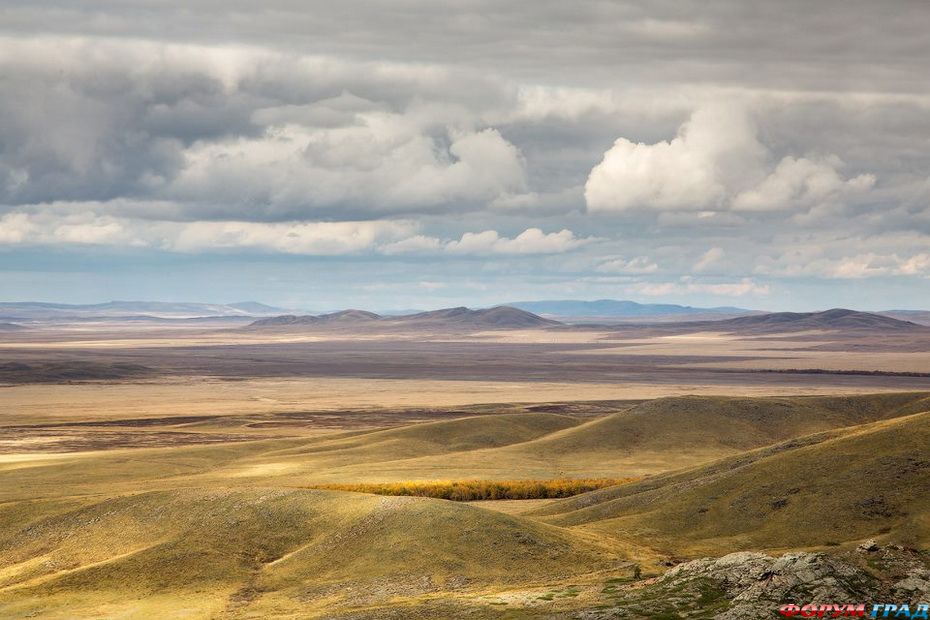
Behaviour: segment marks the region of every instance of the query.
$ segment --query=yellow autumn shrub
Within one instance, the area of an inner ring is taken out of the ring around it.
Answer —
[[[544,480],[471,480],[449,481],[407,481],[387,483],[336,483],[315,485],[310,488],[346,491],[395,496],[419,496],[458,501],[544,499],[563,498],[606,487],[632,482],[638,478],[561,478]]]

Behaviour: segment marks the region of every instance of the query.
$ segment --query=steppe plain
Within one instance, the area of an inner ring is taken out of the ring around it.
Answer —
[[[778,603],[822,596],[926,596],[930,518],[930,327],[848,323],[830,316],[815,324],[713,323],[625,326],[390,324],[358,320],[271,326],[105,322],[47,325],[0,332],[0,617],[359,618],[604,618],[775,617]],[[315,489],[320,485],[438,480],[545,480],[595,477],[634,481],[562,499],[463,502]],[[741,583],[720,566],[737,566],[739,575],[770,574],[772,562],[782,562],[780,587],[756,593],[751,612],[742,607],[759,580]],[[799,578],[796,563],[816,567]]]

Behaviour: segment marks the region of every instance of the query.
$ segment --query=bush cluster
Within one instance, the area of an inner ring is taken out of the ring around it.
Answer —
[[[316,485],[311,488],[347,491],[396,496],[414,496],[435,498],[456,501],[546,499],[567,497],[610,486],[628,483],[636,478],[585,478],[581,479],[563,478],[543,480],[472,480],[450,481],[408,481],[388,483],[339,483]]]

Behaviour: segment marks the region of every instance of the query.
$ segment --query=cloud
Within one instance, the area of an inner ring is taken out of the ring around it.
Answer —
[[[58,216],[50,214],[33,214],[14,212],[0,216],[0,245],[112,245],[139,246],[141,243],[123,221],[109,216],[100,216],[84,212]]]
[[[770,294],[770,286],[766,284],[761,284],[750,278],[743,278],[737,281],[719,282],[699,282],[686,276],[675,282],[648,282],[631,285],[630,289],[642,295],[662,297],[691,294],[705,294],[726,297],[763,296]]]
[[[24,243],[33,233],[34,227],[28,215],[24,213],[11,213],[0,217],[0,244],[9,245]]]
[[[245,222],[196,222],[182,225],[175,238],[166,244],[166,248],[174,251],[191,252],[206,250],[231,249],[239,250],[250,249],[291,254],[326,256],[347,254],[370,250],[381,242],[390,241],[413,234],[417,227],[412,222],[384,221],[358,222],[261,223]]]
[[[616,212],[640,208],[664,211],[763,211],[808,208],[868,191],[876,183],[873,175],[863,174],[847,180],[840,175],[843,162],[836,155],[818,159],[784,156],[770,173],[766,171],[773,153],[758,139],[756,128],[745,107],[737,104],[716,104],[699,108],[680,128],[674,139],[651,144],[635,143],[625,138],[619,138],[597,166],[592,169],[585,187],[585,199],[591,212]]]
[[[195,146],[186,153],[186,165],[165,193],[174,199],[183,202],[222,204],[222,209],[240,211],[252,205],[260,205],[272,217],[292,217],[319,214],[436,212],[452,207],[475,208],[503,194],[524,189],[523,165],[518,150],[493,129],[474,131],[445,131],[433,136],[400,115],[370,114],[358,115],[357,124],[351,127],[311,128],[293,125],[270,127],[263,136]]]
[[[267,220],[376,218],[382,214],[477,210],[502,196],[526,192],[525,162],[518,148],[482,120],[482,105],[496,105],[505,91],[492,79],[431,67],[339,60],[317,56],[298,56],[245,47],[196,46],[137,41],[33,38],[29,40],[0,37],[0,71],[4,76],[4,95],[0,100],[0,120],[7,138],[0,152],[0,203],[17,206],[62,201],[160,200],[175,203],[185,219]]]
[[[930,277],[930,253],[922,252],[902,256],[897,253],[886,253],[867,252],[853,255],[834,258],[816,258],[804,261],[796,257],[784,256],[778,260],[763,257],[756,272],[766,274],[793,277],[813,277],[833,279],[858,279],[895,276],[914,277]]]
[[[222,250],[255,250],[274,253],[311,255],[341,255],[373,250],[382,244],[412,238],[419,226],[411,221],[314,222],[257,223],[253,222],[195,222],[145,221],[88,213],[56,213],[48,210],[35,213],[8,213],[0,218],[0,245],[100,245],[154,248],[174,252],[196,252]]]
[[[551,233],[545,233],[537,228],[529,228],[512,238],[501,236],[497,231],[491,230],[480,232],[466,232],[458,239],[446,240],[424,235],[417,235],[384,245],[380,248],[380,252],[390,255],[413,254],[421,254],[462,256],[529,255],[559,254],[571,251],[594,242],[595,238],[579,238],[571,231],[566,229]]]
[[[2,29],[19,33],[46,32],[100,37],[153,38],[206,42],[229,39],[232,32],[243,45],[269,47],[296,54],[321,49],[348,56],[469,65],[483,72],[498,71],[524,78],[543,73],[550,83],[604,84],[620,81],[705,82],[819,89],[849,89],[851,74],[871,87],[900,92],[920,91],[910,71],[928,51],[924,28],[925,12],[922,3],[904,3],[891,14],[868,2],[856,6],[856,12],[836,13],[842,3],[828,2],[804,7],[804,21],[798,21],[796,5],[780,3],[740,12],[741,2],[730,0],[709,6],[700,2],[676,3],[674,7],[637,0],[620,0],[608,3],[580,3],[569,8],[552,0],[516,0],[505,5],[483,2],[452,4],[418,0],[405,3],[403,12],[391,6],[363,0],[350,0],[337,6],[321,1],[268,0],[260,6],[243,0],[229,0],[221,14],[211,5],[168,0],[152,5],[61,1],[18,4],[5,13]],[[851,49],[847,44],[854,29],[858,40],[869,40],[869,49]],[[558,29],[561,45],[553,46],[550,34]],[[790,25],[791,37],[783,36]],[[526,27],[530,15],[533,27]]]
[[[574,210],[581,210],[583,203],[583,188],[579,185],[551,192],[503,193],[488,203],[489,209],[499,213],[518,214],[523,213],[537,215],[546,214],[561,215]]]
[[[416,284],[420,288],[428,290],[438,290],[446,288],[448,284],[442,282],[426,281],[421,281]]]
[[[580,238],[567,229],[547,234],[537,228],[529,228],[513,238],[502,236],[496,231],[466,232],[459,239],[445,240],[420,233],[420,224],[411,220],[374,220],[350,222],[280,222],[206,221],[184,222],[142,220],[95,214],[91,212],[69,213],[47,209],[35,213],[15,212],[0,216],[0,245],[101,245],[149,247],[172,252],[237,251],[247,250],[271,253],[316,256],[334,256],[362,253],[376,253],[386,255],[446,255],[450,256],[537,255],[565,253],[591,243],[594,238]]]
[[[513,238],[501,237],[496,231],[490,230],[479,233],[466,233],[457,241],[450,241],[444,247],[449,254],[471,255],[495,254],[512,255],[553,254],[569,251],[591,242],[593,239],[581,239],[576,237],[573,232],[566,229],[548,234],[537,228],[530,228]]]
[[[424,235],[416,235],[386,244],[381,247],[381,252],[388,255],[431,253],[435,253],[441,250],[442,244],[438,238]]]
[[[803,21],[789,3],[767,3],[758,11],[741,11],[737,0],[669,6],[638,0],[568,5],[550,0],[462,3],[409,1],[403,9],[362,0],[339,3],[229,0],[220,14],[208,3],[98,3],[49,1],[11,3],[0,23],[0,241],[7,268],[48,269],[48,288],[14,287],[5,276],[7,295],[65,296],[54,270],[73,271],[80,260],[92,277],[107,279],[115,269],[100,246],[147,249],[121,251],[119,269],[139,295],[159,290],[140,274],[184,265],[234,265],[264,276],[257,289],[288,298],[305,283],[326,281],[352,294],[394,272],[418,296],[427,293],[417,282],[449,282],[449,301],[470,304],[461,281],[481,277],[489,303],[525,293],[613,296],[633,281],[699,305],[716,290],[733,293],[778,277],[778,307],[846,303],[930,304],[925,259],[930,229],[930,96],[919,77],[930,48],[920,2],[888,10],[865,4],[845,13],[829,2],[806,7]],[[194,276],[169,281],[165,290],[175,297],[203,294]],[[303,270],[305,259],[257,260],[256,255],[327,256],[326,269]],[[213,278],[212,286],[232,290],[246,280]],[[867,47],[845,44],[852,31]],[[564,45],[552,46],[553,27]],[[382,295],[402,295],[392,284]]]
[[[719,207],[727,195],[726,181],[739,176],[746,163],[745,157],[756,159],[763,155],[761,146],[755,138],[754,131],[746,114],[736,107],[715,106],[700,109],[682,126],[674,139],[649,145],[619,138],[605,154],[603,160],[591,172],[585,188],[585,197],[590,211],[620,211],[637,207],[676,210],[684,209],[697,210]]]
[[[723,249],[719,247],[713,247],[703,254],[699,260],[693,267],[693,271],[697,272],[701,272],[706,270],[718,262],[726,255]]]
[[[595,270],[602,273],[641,274],[655,273],[659,268],[656,263],[645,256],[638,256],[631,259],[615,258],[600,263]]]
[[[773,172],[754,188],[740,193],[733,198],[732,208],[739,211],[772,211],[797,206],[809,208],[846,196],[863,193],[871,189],[875,182],[875,175],[863,174],[850,179],[843,179],[838,171],[844,164],[837,156],[831,156],[819,161],[803,158],[796,159],[788,156],[779,163]]]

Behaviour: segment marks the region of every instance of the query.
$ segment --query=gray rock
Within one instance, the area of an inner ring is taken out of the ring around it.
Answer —
[[[868,553],[874,552],[879,550],[879,546],[874,539],[870,539],[857,546],[857,551]]]
[[[721,620],[740,620],[761,615],[767,616],[785,601],[794,601],[801,605],[810,602],[846,601],[855,600],[866,593],[868,577],[856,568],[839,558],[821,553],[795,552],[776,558],[760,553],[740,552],[714,559],[701,559],[685,563],[667,572],[660,580],[661,584],[673,587],[685,580],[702,578],[711,580],[724,590],[732,603],[730,608],[715,617]]]
[[[930,600],[930,570],[921,568],[911,570],[905,578],[893,584],[892,589],[894,593],[907,600],[918,600],[924,602]]]

